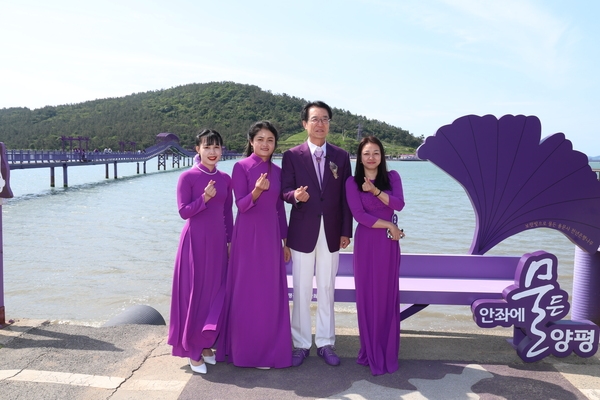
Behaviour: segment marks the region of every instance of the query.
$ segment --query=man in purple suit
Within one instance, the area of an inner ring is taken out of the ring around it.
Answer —
[[[315,275],[317,284],[317,310],[315,342],[318,354],[328,365],[339,365],[340,361],[335,352],[334,287],[339,261],[339,249],[349,246],[352,230],[352,217],[346,201],[345,181],[351,174],[350,155],[339,147],[326,143],[332,112],[328,105],[319,100],[305,105],[301,114],[302,123],[308,134],[308,141],[283,153],[282,164],[282,191],[284,200],[292,205],[287,240],[287,245],[291,250],[293,266],[293,283],[294,295],[292,317],[292,336],[294,344],[293,365],[298,367],[308,355],[312,346],[312,332],[310,306],[312,298],[312,282]]]

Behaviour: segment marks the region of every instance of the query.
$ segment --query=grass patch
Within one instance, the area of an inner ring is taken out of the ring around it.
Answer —
[[[353,137],[337,133],[329,133],[327,137],[328,142],[344,149],[349,152],[351,156],[357,155],[356,154],[359,142]],[[278,147],[276,150],[277,153],[282,153],[287,150],[303,143],[307,140],[307,131],[303,131],[296,134],[294,134],[278,142]],[[384,149],[387,156],[398,156],[402,154],[414,154],[416,149],[404,146],[383,142]]]

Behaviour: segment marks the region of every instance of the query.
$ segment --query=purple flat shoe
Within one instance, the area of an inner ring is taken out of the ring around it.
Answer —
[[[340,360],[338,356],[336,354],[332,345],[327,345],[317,349],[317,353],[327,364],[332,366],[336,366],[340,364]]]
[[[303,363],[304,359],[308,357],[310,353],[310,349],[295,348],[293,351],[292,356],[292,364],[295,368],[299,366]]]

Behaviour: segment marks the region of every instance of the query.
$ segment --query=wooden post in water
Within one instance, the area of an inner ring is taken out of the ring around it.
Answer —
[[[114,179],[117,179],[117,163],[115,160],[114,165]]]
[[[63,169],[63,187],[68,187],[68,182],[67,165],[65,164],[62,165]]]
[[[109,164],[107,164],[109,163],[105,164],[105,179],[109,179]]]
[[[51,187],[55,187],[55,172],[54,167],[50,167],[50,185]]]

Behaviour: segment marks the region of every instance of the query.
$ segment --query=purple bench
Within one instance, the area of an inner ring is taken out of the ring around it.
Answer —
[[[402,321],[431,304],[446,305],[467,305],[471,307],[476,324],[483,328],[514,326],[512,344],[521,358],[526,362],[537,361],[549,355],[561,357],[574,353],[582,357],[589,357],[597,353],[600,328],[589,320],[571,321],[561,319],[569,313],[568,293],[560,288],[558,281],[558,261],[553,254],[540,251],[519,257],[472,255],[435,255],[403,254],[401,258],[399,285]],[[340,264],[335,284],[335,302],[356,302],[352,253],[340,253]],[[288,297],[293,300],[292,275],[292,263],[287,263]],[[313,301],[318,295],[313,279]]]
[[[514,284],[515,272],[521,257],[473,255],[438,255],[402,254],[399,280],[400,300],[404,306],[401,312],[402,319],[407,318],[431,304],[444,305],[470,305],[475,301],[481,299],[502,299],[502,292],[508,286]],[[335,302],[355,302],[356,298],[353,271],[353,253],[340,253],[340,263],[335,284]],[[287,264],[287,274],[289,299],[293,300],[292,262]],[[313,279],[313,302],[317,297],[316,284]]]

